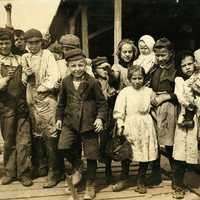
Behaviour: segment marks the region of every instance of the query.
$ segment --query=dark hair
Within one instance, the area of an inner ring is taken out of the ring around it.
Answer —
[[[170,51],[174,51],[174,46],[171,41],[167,38],[164,37],[159,39],[155,42],[155,44],[153,48],[154,51],[159,50],[165,48],[169,50]]]
[[[136,58],[138,54],[138,50],[134,43],[135,42],[131,40],[127,38],[128,39],[122,39],[119,43],[117,48],[117,52],[116,53],[119,59],[121,59],[121,50],[123,45],[126,44],[130,44],[132,46],[133,52],[133,56],[132,60],[136,59]]]
[[[190,50],[186,49],[181,51],[177,54],[177,55],[175,59],[175,63],[177,70],[177,75],[184,77],[185,76],[182,72],[181,64],[182,60],[186,58],[187,57],[192,57],[195,62],[195,58],[193,52]]]
[[[128,69],[127,77],[129,81],[130,80],[134,73],[139,71],[140,72],[141,72],[144,78],[145,81],[146,77],[146,76],[144,68],[138,65],[130,65]]]
[[[24,36],[25,32],[23,30],[19,29],[15,29],[13,32],[13,35],[18,37],[23,36]]]

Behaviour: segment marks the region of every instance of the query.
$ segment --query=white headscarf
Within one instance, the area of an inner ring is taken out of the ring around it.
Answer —
[[[155,41],[153,37],[149,35],[145,35],[143,36],[139,39],[138,43],[139,45],[139,42],[143,41],[149,49],[150,53],[147,55],[140,54],[138,58],[133,62],[134,65],[138,65],[142,66],[145,70],[145,73],[148,73],[151,68],[152,68],[155,63],[156,59],[155,61],[155,55],[153,51],[153,46],[154,48]]]

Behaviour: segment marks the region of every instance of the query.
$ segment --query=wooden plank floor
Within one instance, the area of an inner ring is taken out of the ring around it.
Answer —
[[[97,193],[96,200],[141,200],[145,199],[156,200],[172,200],[172,196],[171,181],[165,180],[157,187],[152,188],[148,188],[148,193],[144,195],[141,195],[133,191],[135,187],[136,181],[136,177],[137,165],[131,165],[130,182],[130,187],[121,192],[116,193],[112,192],[111,187],[105,184],[104,175],[103,171],[105,166],[101,165],[98,169],[97,178]],[[0,200],[66,200],[70,197],[69,193],[65,191],[66,187],[64,185],[64,181],[60,182],[56,187],[48,189],[43,189],[42,186],[45,182],[47,178],[39,178],[34,180],[34,185],[30,187],[24,187],[17,181],[9,185],[0,185]],[[194,185],[194,180],[196,179],[195,183],[200,181],[200,175],[191,174],[187,174],[186,181],[191,184],[192,187],[196,187],[192,193],[191,191],[187,191],[185,198],[185,200],[200,200],[200,196],[196,195],[194,192],[198,192],[198,184]],[[115,178],[117,179],[120,171],[120,167],[118,163],[113,163],[113,169]],[[81,187],[78,192],[80,199],[83,197],[84,187]],[[0,167],[2,168],[2,162]]]

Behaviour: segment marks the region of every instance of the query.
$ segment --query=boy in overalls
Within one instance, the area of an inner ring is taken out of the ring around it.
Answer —
[[[12,35],[10,31],[4,28],[0,28],[0,114],[1,130],[4,141],[4,159],[5,175],[2,180],[3,185],[9,184],[17,178],[24,186],[30,186],[33,184],[30,177],[31,165],[31,144],[30,125],[29,120],[28,113],[25,100],[25,89],[22,83],[21,78],[22,74],[21,61],[20,57],[12,54],[11,52],[12,40]]]

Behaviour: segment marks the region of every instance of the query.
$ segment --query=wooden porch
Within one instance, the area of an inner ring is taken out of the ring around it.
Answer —
[[[130,182],[130,186],[122,192],[115,193],[111,191],[111,186],[107,186],[104,179],[104,164],[99,164],[96,183],[97,187],[97,193],[96,200],[128,200],[135,199],[140,200],[144,199],[157,200],[172,200],[172,195],[171,182],[166,175],[169,167],[168,163],[164,157],[162,159],[163,173],[163,177],[165,180],[159,186],[152,188],[148,188],[148,193],[144,195],[141,195],[133,191],[135,187],[136,182],[137,164],[131,164]],[[35,200],[66,200],[70,198],[70,193],[65,191],[66,187],[64,181],[60,182],[56,187],[49,189],[43,189],[42,186],[46,179],[45,177],[43,178],[39,178],[34,180],[34,185],[30,187],[24,187],[17,181],[9,185],[0,185],[0,200],[28,200],[26,199]],[[186,172],[185,180],[189,187],[193,186],[196,189],[189,189],[186,193],[185,200],[199,200],[200,198],[199,194],[200,190],[199,188],[200,184],[200,176],[193,172]],[[116,180],[119,177],[120,167],[119,163],[113,163],[113,173]],[[78,193],[81,200],[84,192],[84,186],[78,188]],[[1,154],[0,177],[3,173],[2,159],[2,155]],[[84,182],[83,180],[83,186]]]

